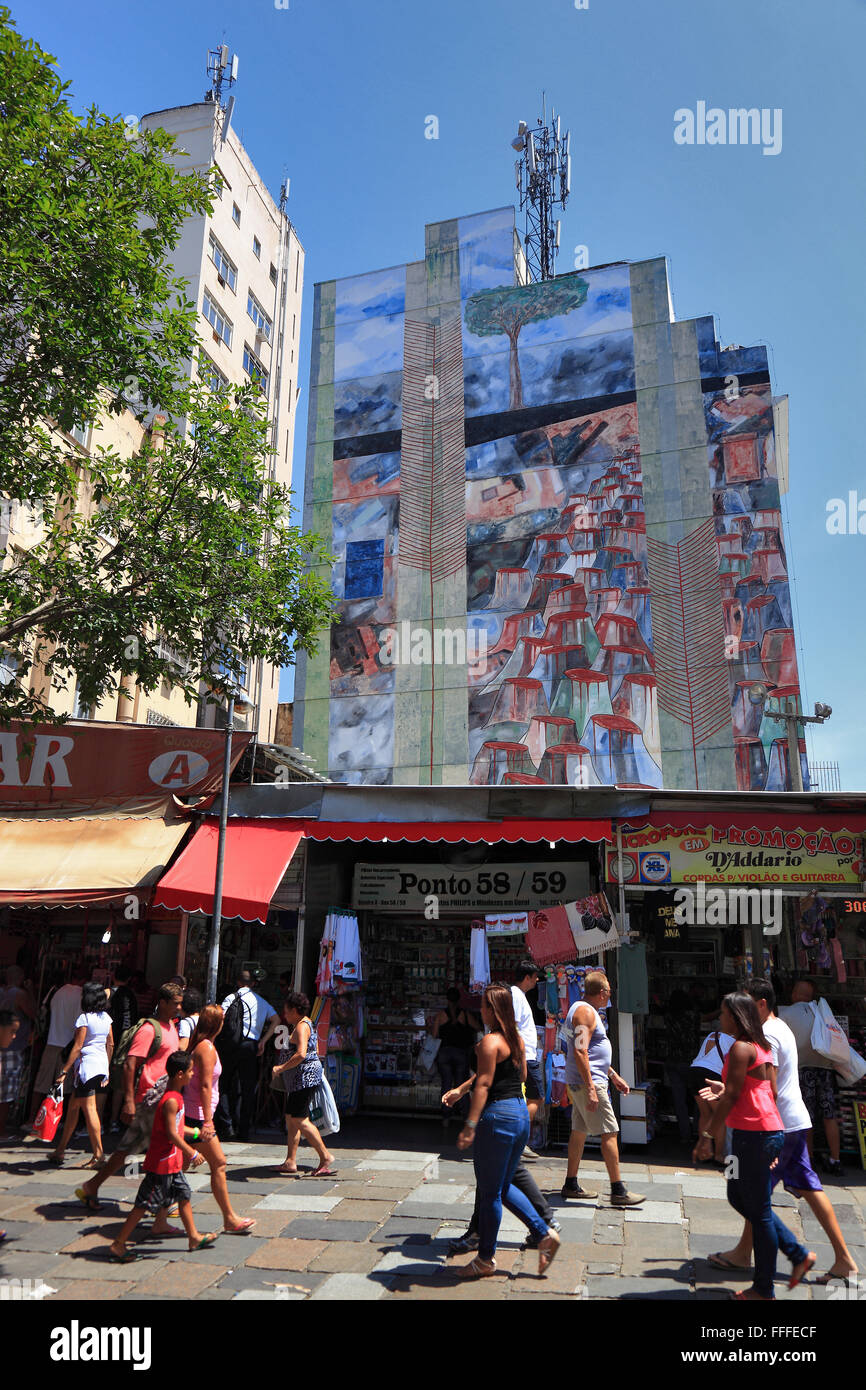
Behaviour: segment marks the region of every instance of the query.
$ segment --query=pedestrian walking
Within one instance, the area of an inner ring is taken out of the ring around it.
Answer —
[[[726,995],[720,1011],[720,1028],[736,1038],[724,1062],[721,1082],[706,1087],[702,1097],[713,1107],[710,1125],[700,1136],[694,1151],[695,1160],[707,1157],[726,1124],[732,1131],[733,1172],[726,1185],[729,1204],[752,1225],[755,1265],[752,1287],[733,1296],[739,1301],[773,1301],[777,1252],[780,1247],[793,1265],[788,1289],[796,1287],[815,1262],[815,1254],[805,1248],[774,1212],[771,1203],[771,1167],[780,1158],[784,1145],[784,1126],[776,1104],[775,1070],[771,1048],[762,1028],[757,1006],[749,994],[737,992]]]
[[[436,1060],[444,1094],[458,1087],[468,1078],[472,1071],[473,1048],[476,1040],[476,1029],[472,1024],[466,1010],[460,1007],[461,991],[453,986],[446,991],[446,1007],[435,1016],[431,1032],[432,1037],[439,1040],[440,1046]]]
[[[180,1050],[187,1050],[191,1038],[197,1025],[202,1004],[202,997],[198,990],[186,989],[183,995],[181,1009],[181,1016],[178,1022],[178,1032],[180,1043]]]
[[[45,1097],[53,1085],[59,1069],[69,1052],[75,1032],[75,1022],[81,1013],[81,996],[85,973],[83,967],[76,966],[68,983],[60,985],[51,995],[48,1007],[48,1033],[35,1082],[30,1118],[31,1127]],[[71,1077],[67,1077],[66,1087],[71,1090]]]
[[[204,1163],[205,1156],[191,1147],[188,1141],[200,1138],[199,1126],[186,1127],[183,1091],[193,1074],[193,1060],[189,1052],[177,1050],[168,1058],[166,1066],[167,1088],[155,1107],[151,1134],[144,1160],[144,1178],[138,1190],[133,1208],[109,1249],[110,1258],[119,1263],[128,1263],[141,1257],[126,1249],[126,1243],[147,1211],[164,1221],[167,1213],[176,1202],[190,1250],[202,1250],[214,1244],[217,1234],[201,1235],[195,1225],[191,1204],[191,1190],[183,1173],[184,1159],[192,1169]],[[154,1222],[153,1233],[175,1234],[174,1229]]]
[[[858,1274],[858,1267],[846,1243],[831,1203],[811,1163],[807,1141],[811,1125],[809,1114],[802,1097],[799,1079],[797,1045],[791,1029],[777,1014],[775,989],[768,980],[754,979],[747,984],[746,991],[755,1001],[763,1032],[770,1046],[776,1071],[776,1103],[785,1131],[784,1144],[777,1164],[771,1171],[771,1190],[781,1182],[788,1193],[806,1201],[827,1235],[833,1249],[834,1259],[831,1270],[811,1281],[824,1286],[834,1279],[850,1280]],[[730,1271],[747,1271],[751,1270],[752,1230],[747,1220],[741,1237],[734,1249],[709,1256],[708,1261],[713,1267]]]
[[[522,1092],[527,1070],[524,1045],[516,1026],[511,989],[505,984],[492,984],[483,991],[481,1010],[483,1023],[488,1031],[476,1047],[477,1063],[468,1118],[457,1140],[460,1149],[472,1148],[479,1200],[479,1253],[458,1275],[469,1280],[488,1277],[496,1272],[495,1254],[503,1204],[523,1221],[538,1238],[539,1274],[545,1273],[561,1244],[557,1232],[548,1228],[523,1194],[513,1184],[513,1177],[529,1134],[529,1114]]]
[[[782,1007],[780,1016],[794,1034],[798,1054],[801,1092],[810,1117],[812,1127],[808,1140],[810,1156],[812,1152],[812,1138],[816,1125],[822,1124],[829,1154],[823,1165],[828,1174],[838,1177],[845,1173],[841,1159],[841,1133],[837,1078],[833,1062],[812,1047],[811,1037],[815,1019],[814,1006],[819,997],[815,983],[809,979],[794,983],[791,994],[791,1005]]]
[[[575,1003],[568,1012],[563,1029],[566,1054],[565,1080],[572,1109],[572,1130],[569,1141],[566,1178],[561,1193],[563,1198],[592,1198],[598,1195],[597,1191],[581,1188],[578,1175],[587,1135],[599,1136],[602,1156],[610,1180],[611,1206],[622,1207],[637,1205],[645,1200],[643,1195],[629,1193],[621,1179],[618,1145],[619,1127],[609,1097],[609,1083],[613,1084],[621,1094],[628,1095],[630,1087],[612,1068],[612,1049],[600,1012],[607,1007],[611,996],[609,981],[603,971],[590,971],[584,979],[584,999]]]
[[[539,1107],[544,1103],[545,1085],[538,1056],[538,1036],[535,1018],[526,995],[537,987],[540,976],[538,968],[532,960],[528,958],[519,963],[515,975],[515,982],[511,987],[516,1024],[524,1045],[527,1069],[525,1085],[525,1095],[530,1121],[530,1130],[535,1121]],[[538,1156],[527,1144],[521,1160],[537,1160]]]
[[[72,1050],[57,1077],[57,1083],[64,1083],[67,1073],[73,1078],[72,1094],[67,1102],[62,1133],[55,1150],[54,1161],[59,1167],[63,1165],[67,1147],[76,1127],[81,1111],[84,1116],[93,1156],[86,1167],[100,1168],[105,1160],[100,1117],[97,1107],[97,1095],[107,1087],[113,1050],[112,1023],[107,1009],[108,997],[103,985],[88,983],[82,988],[82,1012],[76,1020]]]
[[[11,1009],[2,1009],[0,1013],[0,1138],[4,1138],[6,1121],[12,1105],[18,1099],[24,1054],[15,1047],[16,1038],[21,1026],[19,1017]]]
[[[121,1118],[125,1126],[118,1147],[106,1163],[91,1179],[75,1190],[75,1195],[92,1211],[100,1210],[97,1195],[101,1184],[123,1168],[130,1153],[143,1153],[149,1146],[157,1106],[166,1087],[166,1068],[169,1058],[179,1050],[175,1020],[180,1012],[182,993],[179,985],[168,983],[158,989],[154,1016],[139,1023],[124,1056],[115,1056],[115,1065],[123,1064],[124,1103]],[[159,1210],[154,1227],[155,1234],[168,1229],[165,1213]],[[115,1052],[123,1054],[122,1040]]]
[[[319,1162],[311,1177],[333,1176],[333,1158],[318,1130],[309,1118],[311,1105],[324,1075],[318,1054],[316,1033],[309,1015],[309,1000],[301,993],[289,992],[283,1006],[282,1015],[286,1026],[290,1031],[286,1047],[278,1048],[278,1060],[272,1071],[272,1084],[276,1082],[275,1088],[284,1092],[286,1099],[287,1154],[283,1163],[275,1171],[289,1177],[300,1177],[297,1162],[298,1148],[302,1135],[318,1155]],[[274,1024],[261,1038],[258,1052],[263,1053],[268,1038],[278,1025]]]
[[[213,1118],[219,1099],[220,1059],[214,1043],[223,1025],[223,1011],[219,1005],[208,1005],[199,1012],[196,1028],[190,1039],[188,1049],[193,1061],[193,1074],[185,1089],[185,1109],[188,1119],[199,1131],[199,1138],[192,1142],[197,1151],[203,1153],[210,1169],[212,1193],[222,1213],[225,1232],[235,1234],[248,1233],[256,1224],[255,1220],[240,1218],[232,1207],[227,1184],[227,1161],[214,1127]]]
[[[259,1044],[264,1030],[271,1020],[278,1021],[276,1012],[270,1003],[251,989],[252,977],[249,971],[241,971],[237,978],[237,989],[221,1002],[225,1017],[220,1039],[220,1052],[223,1065],[222,1087],[217,1117],[217,1126],[223,1139],[237,1138],[243,1142],[249,1138],[257,1091]]]
[[[125,1032],[132,1026],[139,1016],[137,998],[129,984],[133,974],[128,966],[119,965],[113,974],[114,986],[109,1000],[108,1011],[112,1021],[112,1044],[116,1048]],[[109,1073],[109,1088],[110,1104],[109,1127],[112,1133],[119,1128],[119,1119],[124,1100],[123,1073],[115,1070]]]
[[[26,983],[23,969],[15,964],[6,968],[6,987],[0,990],[0,1011],[11,1011],[18,1021],[18,1026],[8,1046],[2,1050],[5,1054],[0,1065],[0,1139],[5,1137],[8,1118],[13,1106],[19,1101],[25,1072],[26,1053],[31,1043],[36,1012],[36,1006],[30,989]]]

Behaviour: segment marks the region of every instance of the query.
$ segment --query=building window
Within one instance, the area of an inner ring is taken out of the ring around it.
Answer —
[[[261,256],[261,242],[255,235],[253,238],[253,255],[259,260]]]
[[[85,449],[87,448],[90,431],[90,427],[76,423],[72,427],[70,431],[72,438]]]
[[[298,289],[299,277],[299,268],[300,254],[298,250],[296,257],[296,264],[295,287],[295,293]]]
[[[296,337],[296,315],[293,314],[292,333],[292,338]]]
[[[222,199],[225,188],[228,186],[222,173],[216,165],[211,169],[214,175],[213,186],[214,197],[218,200]]]
[[[0,687],[7,685],[14,681],[16,677],[18,666],[18,659],[11,652],[5,651],[0,651]]]
[[[211,232],[209,239],[210,256],[216,268],[221,284],[227,284],[232,291],[236,291],[237,270],[234,264],[227,256],[221,245]]]
[[[211,324],[216,337],[220,339],[230,348],[232,337],[232,324],[206,290],[203,301],[203,314]]]
[[[232,219],[236,226],[240,226],[241,220],[241,213],[237,203],[232,203]]]
[[[200,350],[198,368],[200,380],[214,392],[219,392],[228,386],[228,379],[225,375],[205,352]]]
[[[246,343],[244,347],[243,363],[244,369],[252,381],[258,385],[263,393],[267,394],[269,377],[261,361]]]
[[[248,292],[247,312],[255,325],[258,333],[270,343],[272,327],[272,320],[252,293]]]
[[[277,270],[275,265],[271,262],[269,272],[269,276],[272,284],[276,287],[277,281]]]

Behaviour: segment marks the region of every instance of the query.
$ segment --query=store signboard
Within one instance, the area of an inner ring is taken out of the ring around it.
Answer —
[[[431,907],[430,899],[434,897],[436,911],[499,912],[505,909],[526,911],[559,904],[586,896],[590,891],[588,866],[581,863],[532,862],[471,867],[437,864],[356,864],[353,881],[352,907],[396,911],[422,915]]]
[[[26,727],[15,723],[0,732],[0,813],[12,810],[66,811],[110,807],[115,809],[144,801],[203,794],[215,791],[221,785],[225,740],[222,730],[142,725],[137,726],[90,722],[86,724]],[[232,767],[236,764],[251,738],[249,733],[234,733],[232,745]]]
[[[860,885],[862,832],[846,828],[806,830],[765,820],[751,824],[740,816],[732,826],[720,821],[700,829],[690,826],[683,830],[660,822],[636,831],[622,831],[623,861],[620,876],[616,847],[607,846],[607,882],[652,887],[699,882],[738,885],[751,883],[769,885]]]

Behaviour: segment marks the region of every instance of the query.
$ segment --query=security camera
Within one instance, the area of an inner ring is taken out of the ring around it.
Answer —
[[[821,721],[828,719],[832,714],[832,708],[828,705],[816,701],[814,708],[815,717]]]

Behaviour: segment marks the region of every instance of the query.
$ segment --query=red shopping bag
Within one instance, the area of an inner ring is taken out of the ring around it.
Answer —
[[[61,1120],[63,1109],[63,1101],[62,1084],[54,1086],[45,1098],[34,1122],[33,1131],[35,1135],[45,1141],[53,1141]]]

